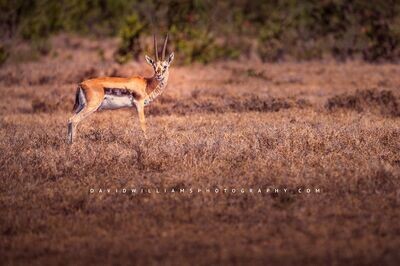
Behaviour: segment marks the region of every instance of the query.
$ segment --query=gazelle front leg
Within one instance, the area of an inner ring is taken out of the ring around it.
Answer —
[[[145,139],[147,139],[146,128],[146,124],[144,112],[144,101],[141,101],[137,103],[136,106],[138,113],[141,129],[142,129]]]

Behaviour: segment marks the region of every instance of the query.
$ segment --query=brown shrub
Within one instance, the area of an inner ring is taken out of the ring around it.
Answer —
[[[251,111],[260,112],[274,112],[295,107],[303,108],[310,105],[306,99],[299,99],[299,100],[287,98],[262,97],[255,94],[245,94],[241,96],[240,95],[224,94],[203,95],[198,91],[193,91],[192,97],[183,99],[172,99],[168,97],[164,97],[159,101],[150,106],[147,113],[151,115],[165,115],[178,114],[182,115],[194,113],[214,113],[237,112],[247,112]]]
[[[333,97],[328,99],[325,106],[328,110],[332,110],[340,108],[354,110],[358,112],[365,112],[367,111],[387,116],[400,116],[400,109],[398,100],[395,96],[392,91],[384,90],[380,91],[376,89],[369,89],[365,90],[358,90],[353,94],[346,94],[337,95]]]
[[[73,104],[66,95],[62,96],[58,93],[53,93],[53,95],[45,95],[39,98],[35,98],[31,101],[31,112],[36,113],[52,113],[56,111],[60,111],[61,110],[69,113],[72,112],[72,108]],[[25,113],[30,111],[29,109],[24,108],[20,110]]]
[[[0,74],[0,82],[4,84],[6,86],[19,85],[21,81],[21,78],[14,72],[5,72]]]

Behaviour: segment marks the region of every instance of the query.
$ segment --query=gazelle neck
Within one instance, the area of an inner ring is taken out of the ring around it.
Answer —
[[[168,69],[163,75],[162,79],[157,79],[156,75],[154,74],[148,81],[147,88],[148,86],[148,97],[146,97],[144,101],[144,105],[147,106],[159,96],[160,96],[166,87],[167,85],[169,74]]]

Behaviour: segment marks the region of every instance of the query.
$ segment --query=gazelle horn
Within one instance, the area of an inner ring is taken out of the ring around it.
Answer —
[[[165,58],[165,55],[167,43],[169,34],[167,33],[164,43],[162,53],[162,60],[166,59]]]
[[[154,39],[154,43],[155,57],[156,61],[158,61],[158,53],[157,46],[157,42],[155,34],[153,34]]]

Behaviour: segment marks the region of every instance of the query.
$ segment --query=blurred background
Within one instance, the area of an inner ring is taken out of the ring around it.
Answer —
[[[327,58],[334,58],[338,60],[359,59],[373,62],[390,61],[398,62],[400,55],[400,0],[373,1],[367,0],[310,0],[306,1],[286,0],[264,1],[238,0],[223,0],[219,1],[205,0],[170,0],[164,1],[150,0],[13,0],[0,0],[0,29],[1,33],[0,62],[4,63],[13,54],[12,48],[15,42],[27,41],[31,47],[30,56],[36,58],[50,53],[52,49],[49,39],[52,35],[63,32],[96,38],[118,37],[119,43],[114,56],[116,62],[124,63],[151,49],[151,37],[153,33],[158,33],[160,39],[168,31],[171,36],[170,47],[178,53],[178,61],[182,64],[197,62],[207,63],[218,60],[254,60],[271,62],[285,60],[311,60]]]

